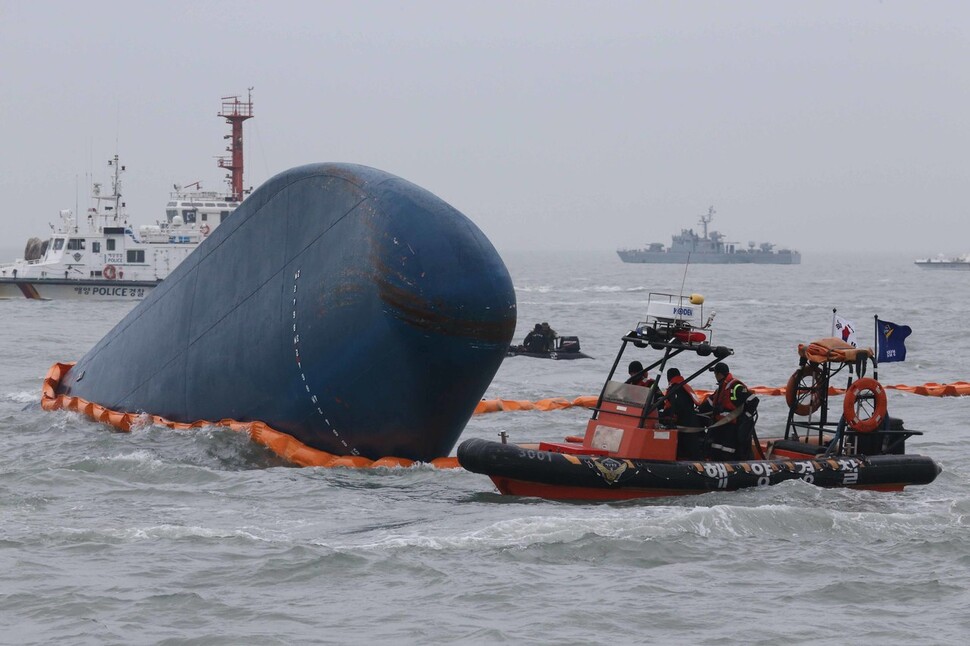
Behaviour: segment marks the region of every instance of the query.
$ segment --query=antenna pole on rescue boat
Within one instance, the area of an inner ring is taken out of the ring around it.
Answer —
[[[225,149],[232,154],[229,158],[224,157],[218,158],[218,167],[228,169],[231,173],[228,177],[231,189],[231,196],[234,201],[242,201],[243,197],[244,169],[243,142],[243,122],[253,117],[253,105],[251,97],[252,86],[248,90],[247,100],[243,103],[238,96],[222,97],[221,111],[217,115],[224,118],[231,126],[231,134],[224,137],[230,140],[230,145]]]
[[[684,286],[686,281],[686,277],[689,266],[691,252],[688,252],[687,258],[685,262],[685,266],[684,273],[682,280],[682,284],[680,290],[680,301],[679,305],[683,305]]]

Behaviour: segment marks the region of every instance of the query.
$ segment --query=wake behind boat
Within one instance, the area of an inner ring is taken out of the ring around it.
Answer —
[[[518,444],[472,439],[461,443],[457,453],[460,464],[469,471],[488,475],[502,494],[569,500],[616,500],[689,494],[772,485],[797,478],[819,486],[901,491],[905,486],[931,483],[942,469],[930,457],[905,454],[905,440],[922,432],[904,428],[903,421],[888,416],[885,390],[876,379],[864,376],[873,354],[834,338],[799,346],[799,365],[785,390],[789,409],[784,436],[760,441],[756,432],[758,397],[751,396],[734,401],[736,383],[723,360],[734,354],[730,347],[714,345],[710,319],[703,325],[702,297],[650,294],[646,318],[622,338],[620,349],[582,437],[570,436],[561,441]],[[705,420],[693,412],[685,414],[679,402],[692,392],[689,383],[709,370],[721,373],[724,387],[712,395],[717,413],[719,401],[725,403],[723,418]],[[615,378],[627,351],[659,351],[659,356],[627,382]],[[673,376],[666,392],[661,392],[655,380],[639,379],[669,367],[675,356],[683,365],[694,364],[688,377]],[[842,370],[847,372],[848,386],[841,410],[829,406],[829,384]]]
[[[787,249],[774,249],[775,244],[765,243],[749,242],[747,249],[735,242],[725,242],[725,235],[713,230],[708,235],[708,225],[714,217],[714,208],[710,207],[708,213],[700,218],[699,223],[703,228],[703,235],[699,235],[692,229],[682,229],[681,233],[672,237],[672,243],[669,248],[658,242],[648,244],[647,248],[633,249],[621,249],[616,252],[624,263],[649,263],[682,264],[689,261],[695,264],[776,264],[787,265],[800,264],[801,258],[799,251]]]
[[[92,190],[93,205],[83,217],[69,210],[62,210],[57,225],[51,224],[52,233],[47,241],[32,237],[27,243],[23,258],[0,266],[0,298],[104,300],[141,300],[163,280],[217,227],[238,207],[243,198],[243,150],[242,123],[253,116],[251,96],[244,102],[237,97],[224,97],[220,114],[231,126],[231,157],[218,158],[218,167],[229,170],[230,193],[203,191],[198,181],[184,188],[176,184],[165,209],[165,219],[136,228],[130,222],[122,196],[122,174],[127,170],[116,155],[107,163],[112,172],[111,192],[105,192],[101,183],[94,183]]]

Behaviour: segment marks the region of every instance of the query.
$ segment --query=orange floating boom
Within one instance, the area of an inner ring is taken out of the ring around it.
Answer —
[[[500,399],[483,400],[476,406],[475,415],[480,414],[503,411],[542,410],[541,411],[557,410],[574,407],[594,408],[598,400],[598,396],[580,396],[571,400],[564,398],[550,398],[536,401]],[[936,397],[953,397],[970,396],[970,382],[958,381],[947,384],[931,382],[916,386],[902,384],[892,385],[883,384],[883,388],[907,392],[918,395]],[[755,386],[748,389],[754,394],[769,396],[785,396],[786,387]],[[844,394],[846,389],[829,386],[828,395],[837,395]],[[710,395],[712,391],[697,389],[696,393],[702,400]]]

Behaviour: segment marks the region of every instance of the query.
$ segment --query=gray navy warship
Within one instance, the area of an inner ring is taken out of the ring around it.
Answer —
[[[646,248],[636,249],[621,249],[616,252],[622,261],[628,263],[658,263],[677,264],[689,262],[697,264],[774,264],[789,265],[800,264],[801,258],[799,251],[783,248],[775,251],[773,243],[761,243],[749,242],[748,247],[724,241],[724,235],[716,231],[708,232],[708,225],[711,221],[715,212],[714,208],[710,207],[708,213],[700,217],[699,223],[703,228],[703,236],[690,229],[682,229],[681,233],[673,236],[672,243],[669,248],[662,243],[650,243]]]

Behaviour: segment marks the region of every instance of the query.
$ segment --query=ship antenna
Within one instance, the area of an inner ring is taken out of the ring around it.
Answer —
[[[682,303],[684,292],[684,286],[686,281],[686,277],[689,266],[691,252],[688,252],[687,258],[685,264],[684,273],[680,290],[680,297]]]
[[[708,235],[708,224],[712,221],[715,210],[711,205],[707,214],[701,216],[700,223],[702,224],[704,233],[704,239],[707,239]]]

